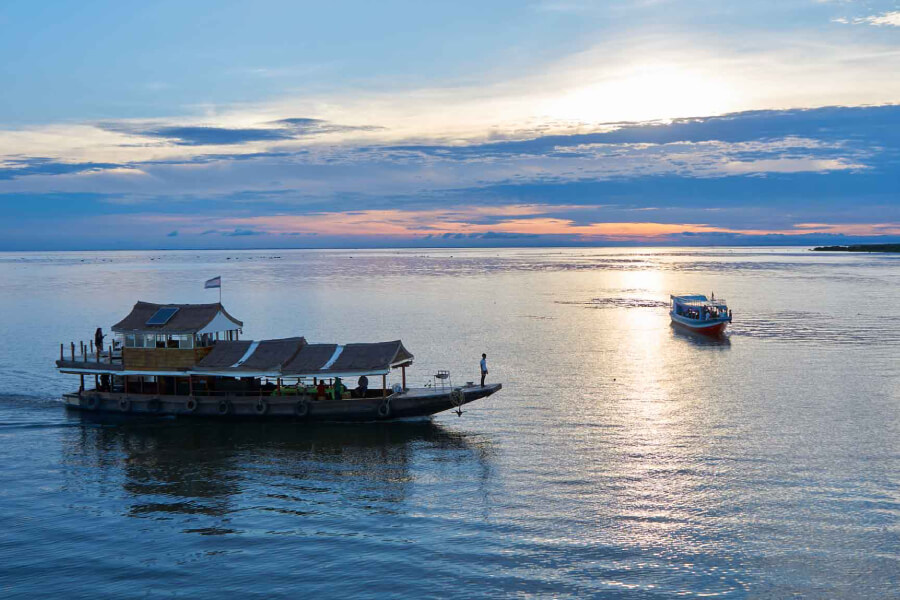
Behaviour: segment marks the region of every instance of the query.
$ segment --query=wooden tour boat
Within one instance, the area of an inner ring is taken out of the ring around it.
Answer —
[[[689,294],[687,295],[671,295],[670,317],[673,324],[699,334],[714,336],[722,335],[728,324],[732,322],[732,312],[728,309],[725,299],[716,299],[713,293],[710,298],[700,294]]]
[[[407,388],[406,371],[414,359],[399,340],[379,343],[331,344],[309,343],[302,337],[256,341],[240,339],[243,323],[230,315],[221,304],[160,304],[137,302],[129,315],[112,327],[116,339],[105,350],[91,342],[67,348],[60,346],[59,372],[80,375],[79,391],[63,395],[67,407],[81,410],[150,415],[289,419],[315,421],[372,421],[426,416],[452,409],[462,414],[461,406],[501,390],[502,384],[453,386],[447,371],[438,372],[429,387]],[[402,380],[389,388],[387,374],[399,368]],[[93,378],[93,389],[85,388],[85,377]],[[368,388],[370,376],[380,385]],[[344,384],[345,379],[356,385],[352,390]]]

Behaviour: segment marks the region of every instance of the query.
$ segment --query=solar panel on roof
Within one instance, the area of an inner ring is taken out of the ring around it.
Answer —
[[[178,307],[165,307],[157,310],[151,318],[145,323],[148,325],[164,325],[176,314],[179,309]]]

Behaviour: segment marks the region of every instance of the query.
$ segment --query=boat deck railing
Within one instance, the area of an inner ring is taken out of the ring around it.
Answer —
[[[74,363],[101,364],[122,364],[122,349],[113,347],[112,346],[107,349],[95,349],[93,345],[89,345],[82,342],[77,345],[71,341],[67,350],[65,343],[61,343],[59,360]]]
[[[141,392],[137,390],[129,389],[127,394],[121,385],[116,385],[109,389],[85,389],[82,394],[98,394],[104,397],[118,398],[124,395],[134,399],[145,398],[150,400],[154,399],[165,400],[182,400],[190,398],[245,399],[274,399],[278,398],[315,401],[319,400],[319,396],[315,394],[280,395],[268,390],[261,391],[217,391],[195,390],[191,393],[177,394],[148,391]],[[365,398],[355,397],[343,397],[342,400],[366,400],[379,401],[386,397],[398,396],[399,394],[387,390],[385,395],[369,396]],[[333,399],[330,394],[326,394],[324,400],[329,401]]]

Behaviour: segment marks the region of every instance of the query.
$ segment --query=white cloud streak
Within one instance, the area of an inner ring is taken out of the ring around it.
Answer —
[[[900,27],[900,11],[893,11],[871,16],[850,19],[841,17],[833,20],[836,22],[846,24],[853,24],[857,25],[864,24],[875,26],[881,26]]]

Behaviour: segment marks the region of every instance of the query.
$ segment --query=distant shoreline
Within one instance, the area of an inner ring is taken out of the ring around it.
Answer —
[[[813,248],[813,251],[846,252],[900,252],[900,244],[862,244],[858,245],[838,246],[823,246]]]

